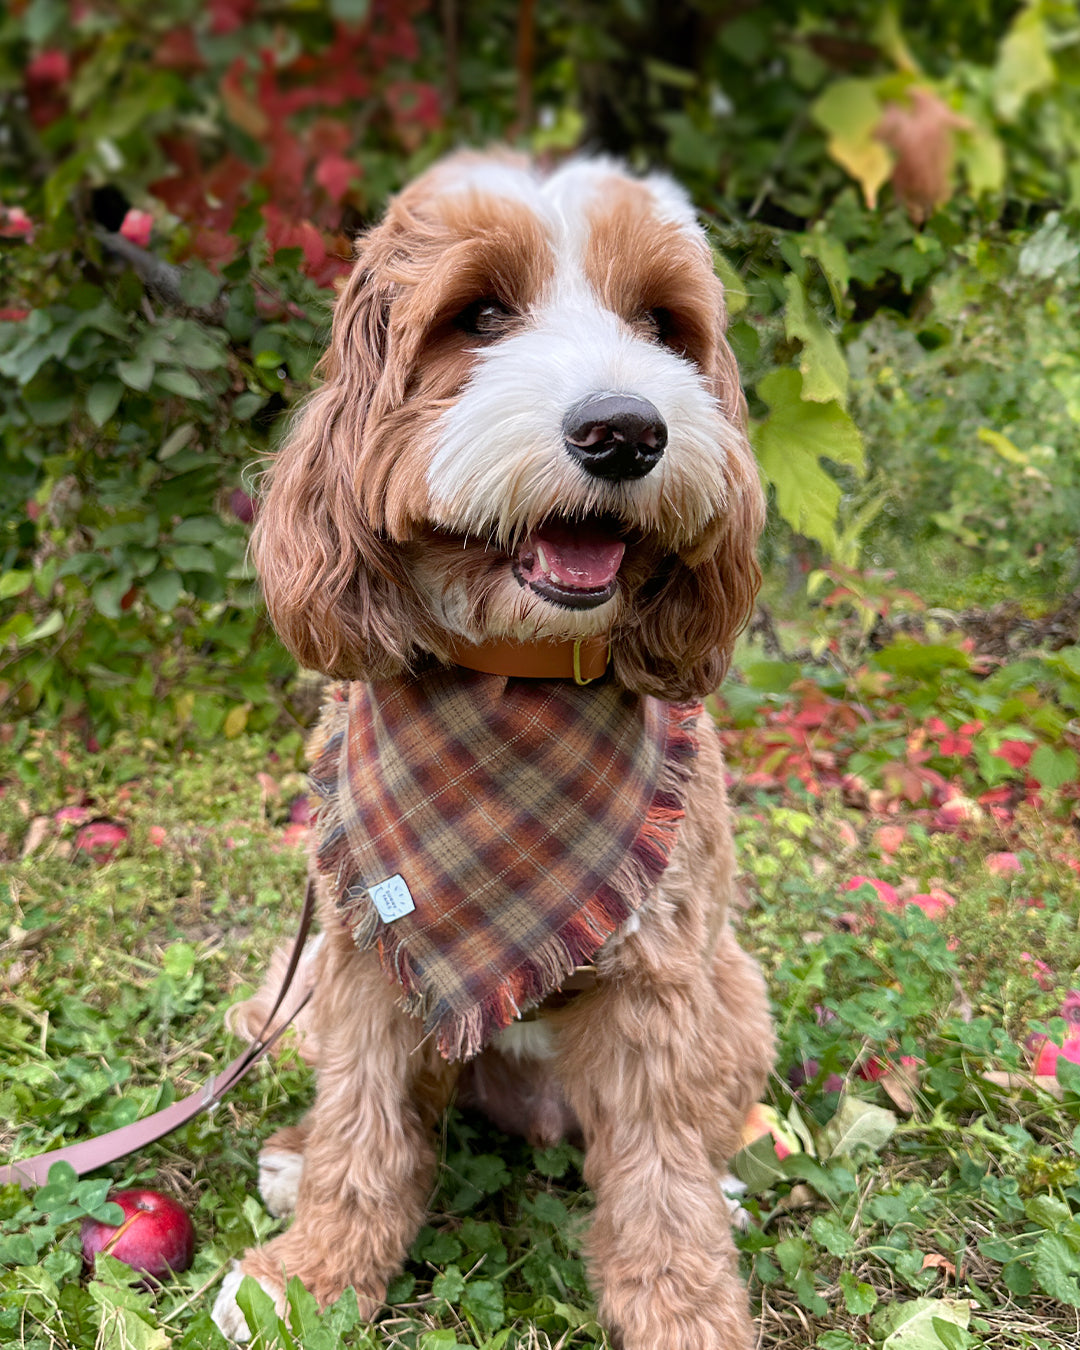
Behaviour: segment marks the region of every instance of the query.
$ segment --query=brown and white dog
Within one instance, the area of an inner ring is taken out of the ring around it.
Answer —
[[[463,646],[500,640],[540,651],[580,639],[610,643],[610,679],[626,690],[668,701],[698,699],[717,687],[760,582],[754,554],[764,510],[734,358],[725,341],[725,305],[706,239],[683,192],[664,176],[633,178],[609,160],[576,160],[546,176],[514,155],[459,153],[437,164],[390,202],[385,219],[359,242],[357,264],[337,303],[322,385],[306,405],[273,467],[253,549],[276,630],[303,665],[342,680],[385,681],[426,662],[452,664]],[[585,1176],[596,1197],[587,1256],[602,1321],[623,1350],[746,1350],[755,1340],[718,1179],[767,1076],[772,1044],[765,992],[757,968],[737,947],[727,922],[734,863],[721,756],[714,736],[700,737],[676,848],[649,898],[598,950],[595,986],[501,1032],[467,1069],[462,1088],[502,1123],[545,1141],[569,1124],[585,1140]],[[290,1229],[244,1257],[219,1294],[213,1317],[229,1336],[246,1335],[234,1295],[245,1272],[280,1300],[286,1279],[297,1275],[323,1305],[352,1285],[373,1314],[422,1221],[436,1166],[434,1127],[461,1074],[403,1008],[374,951],[359,951],[320,878],[323,936],[309,961],[317,989],[305,1018],[305,1045],[317,1065],[317,1101],[302,1123],[273,1135],[260,1158],[260,1185],[273,1213],[296,1212]],[[263,994],[232,1015],[239,1030],[258,1027]]]

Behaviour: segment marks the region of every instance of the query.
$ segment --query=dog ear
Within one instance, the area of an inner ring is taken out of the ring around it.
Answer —
[[[400,672],[421,645],[430,620],[398,558],[371,526],[357,490],[357,473],[365,423],[386,367],[391,293],[365,264],[362,256],[336,303],[330,346],[321,364],[325,382],[303,405],[266,475],[264,493],[252,538],[252,551],[271,619],[280,637],[301,665],[338,678],[385,678]]]
[[[714,691],[726,674],[735,640],[750,619],[762,576],[755,551],[764,521],[764,497],[755,459],[746,435],[747,410],[734,356],[724,337],[726,319],[721,288],[717,281],[717,338],[706,374],[719,407],[737,432],[726,452],[727,486],[726,508],[694,546],[661,561],[638,595],[626,629],[615,637],[614,658],[617,676],[626,687],[672,701],[701,698]]]

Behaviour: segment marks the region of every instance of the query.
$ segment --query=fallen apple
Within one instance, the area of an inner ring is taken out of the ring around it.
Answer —
[[[1033,1071],[1036,1075],[1055,1076],[1057,1061],[1061,1057],[1073,1063],[1080,1064],[1080,1036],[1075,1035],[1066,1037],[1061,1048],[1048,1038],[1039,1038],[1032,1047],[1033,1057]]]
[[[187,1269],[193,1260],[195,1241],[194,1227],[185,1209],[178,1201],[151,1189],[134,1188],[113,1194],[108,1198],[122,1208],[125,1218],[119,1225],[112,1225],[90,1218],[84,1220],[81,1231],[82,1252],[86,1264],[92,1268],[98,1252],[104,1252],[122,1261],[151,1280],[157,1281]]]
[[[794,1131],[772,1106],[759,1102],[751,1106],[744,1123],[740,1143],[742,1148],[750,1147],[760,1138],[771,1136],[772,1142],[777,1158],[781,1160],[793,1153],[802,1151],[802,1145]]]

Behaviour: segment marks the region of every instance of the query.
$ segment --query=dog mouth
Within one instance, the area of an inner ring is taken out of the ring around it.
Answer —
[[[537,526],[518,547],[513,559],[513,572],[519,584],[549,602],[568,609],[585,610],[596,608],[610,600],[616,592],[619,570],[627,546],[613,522],[598,518],[576,521],[552,518]]]

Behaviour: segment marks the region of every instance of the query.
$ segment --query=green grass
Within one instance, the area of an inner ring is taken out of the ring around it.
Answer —
[[[984,745],[964,756],[919,758],[917,735],[926,719],[896,684],[872,718],[810,720],[798,755],[780,734],[825,695],[838,707],[872,706],[847,691],[793,677],[780,692],[734,684],[724,715],[733,770],[745,904],[738,916],[741,938],[765,968],[775,1004],[779,1053],[769,1101],[795,1126],[802,1145],[781,1162],[763,1140],[740,1159],[751,1221],[739,1240],[765,1346],[923,1348],[1080,1346],[1080,1070],[1065,1064],[1056,1096],[1023,1077],[1002,1088],[1003,1074],[1026,1074],[1025,1039],[1041,1029],[1063,1034],[1062,999],[1080,980],[1080,866],[1070,785],[1050,789],[1014,773],[1008,805],[974,803],[997,768]],[[106,1130],[194,1089],[238,1050],[223,1029],[223,1009],[257,978],[269,947],[292,930],[303,890],[304,853],[287,835],[290,798],[303,788],[297,765],[254,735],[183,753],[142,742],[87,755],[72,737],[41,742],[12,727],[0,752],[0,832],[9,898],[0,949],[0,1147],[25,1155]],[[602,1347],[579,1249],[590,1206],[574,1148],[541,1152],[501,1136],[479,1118],[452,1113],[443,1131],[439,1188],[407,1269],[392,1286],[376,1332],[359,1325],[350,1295],[320,1317],[303,1290],[294,1289],[288,1333],[256,1296],[250,1314],[267,1339],[317,1350],[345,1344],[452,1350],[454,1346]],[[193,1269],[152,1294],[130,1289],[115,1264],[83,1275],[76,1217],[102,1204],[105,1187],[61,1177],[35,1199],[11,1187],[0,1196],[0,1344],[29,1350],[224,1346],[207,1317],[215,1283],[234,1255],[277,1230],[253,1189],[258,1145],[272,1127],[298,1118],[312,1097],[311,1075],[287,1046],[208,1115],[108,1170],[112,1184],[148,1183],[179,1197],[194,1215],[199,1244]],[[908,766],[934,769],[974,805],[965,820],[945,820],[932,800],[890,795],[889,766],[905,753]],[[73,847],[79,823],[54,818],[65,805],[124,824],[129,835],[111,859],[95,861]],[[944,889],[956,902],[941,919],[883,907],[871,890],[844,889],[857,874],[888,882],[903,896]],[[961,684],[936,695],[952,728],[970,714]],[[983,737],[1028,735],[1010,704],[1000,727],[986,713]],[[823,755],[845,768],[858,756],[860,788],[831,775]],[[1012,854],[1021,870],[1000,876],[986,865],[990,854]],[[910,1059],[906,1078],[889,1067]]]

